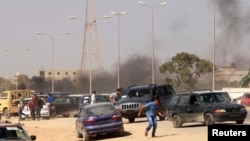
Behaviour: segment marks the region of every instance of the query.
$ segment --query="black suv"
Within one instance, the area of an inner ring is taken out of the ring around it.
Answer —
[[[183,123],[194,122],[200,122],[205,124],[206,125],[211,125],[216,123],[214,122],[219,122],[234,121],[238,124],[243,124],[247,115],[247,111],[245,107],[239,104],[232,103],[228,98],[228,96],[227,92],[184,92],[182,93],[178,93],[173,96],[167,106],[168,112],[167,111],[167,116],[168,120],[172,121],[175,128],[181,128]]]
[[[123,91],[122,96],[120,100],[113,105],[119,110],[123,117],[128,119],[130,123],[134,122],[135,118],[138,118],[138,113],[141,106],[153,100],[153,99],[156,95],[159,98],[161,107],[161,111],[165,116],[166,110],[166,105],[170,98],[175,92],[172,86],[170,85],[161,85],[153,84],[150,84],[146,85],[139,85],[131,86],[126,89]],[[146,117],[145,109],[142,113],[141,117]],[[159,116],[160,120],[164,120],[166,118],[164,117],[160,117]]]

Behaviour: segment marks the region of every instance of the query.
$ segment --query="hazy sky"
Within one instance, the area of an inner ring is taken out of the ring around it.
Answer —
[[[69,17],[74,16],[80,18],[84,18],[85,12],[85,0],[0,0],[0,16],[1,20],[0,25],[0,62],[0,76],[7,78],[12,78],[18,70],[22,74],[30,76],[38,75],[39,69],[43,68],[47,70],[52,69],[52,40],[47,36],[40,36],[35,33],[41,32],[53,35],[69,32],[70,34],[66,36],[61,36],[55,39],[55,69],[58,70],[64,69],[79,70],[81,63],[83,45],[83,40],[84,20],[70,20]],[[155,57],[159,64],[163,63],[180,52],[187,52],[196,54],[205,59],[212,60],[213,10],[212,0],[166,0],[167,5],[154,9],[155,53]],[[117,44],[118,40],[117,29],[117,16],[109,14],[111,11],[118,12],[127,11],[126,15],[121,16],[120,23],[121,63],[127,60],[131,55],[140,54],[146,55],[151,57],[152,44],[151,39],[151,9],[145,6],[138,4],[138,0],[96,0],[96,14],[99,18],[108,14],[112,18],[99,20],[97,22],[102,63],[105,70],[117,69],[114,66],[117,61]],[[248,62],[244,67],[249,68],[249,62],[244,56],[249,56],[245,50],[249,50],[248,32],[249,28],[248,15],[250,4],[250,0],[218,0],[218,4],[216,10],[217,21],[216,22],[216,41],[220,47],[217,57],[218,62],[228,65],[241,59],[240,57],[232,57],[235,55],[245,58],[244,62]],[[153,6],[161,3],[165,0],[142,0],[146,3]],[[25,48],[30,48],[30,51],[24,51]]]

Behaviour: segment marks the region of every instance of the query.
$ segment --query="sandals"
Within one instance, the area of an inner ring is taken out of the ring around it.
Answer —
[[[145,136],[148,136],[148,131],[146,129],[145,134]]]

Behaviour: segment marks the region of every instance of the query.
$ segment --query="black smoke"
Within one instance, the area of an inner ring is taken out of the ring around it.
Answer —
[[[244,5],[244,1],[234,0],[216,0],[216,12],[215,10],[216,19],[215,17],[216,23],[216,27],[215,25],[216,33],[216,63],[220,66],[232,66],[233,63],[237,68],[242,69],[248,69],[250,66],[248,54],[247,50],[249,50],[249,42],[246,43],[247,40],[249,35],[250,27],[249,21],[250,17],[249,10],[245,11],[244,12],[242,6]]]

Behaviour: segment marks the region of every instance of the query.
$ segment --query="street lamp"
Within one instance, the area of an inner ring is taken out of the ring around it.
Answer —
[[[151,6],[141,1],[138,1],[138,3],[147,7],[151,8],[152,12],[152,81],[153,85],[155,81],[154,72],[154,67],[155,69],[154,64],[154,45],[155,47],[154,42],[154,9],[158,7],[163,6],[167,4],[167,2],[163,2],[160,4],[155,6]]]
[[[120,16],[125,15],[127,12],[124,11],[120,13],[112,12],[111,13],[111,14],[116,15],[118,18],[118,58],[117,73],[117,88],[120,88]]]
[[[52,40],[52,92],[54,92],[54,81],[55,77],[54,70],[55,72],[54,67],[54,49],[55,47],[54,46],[55,38],[59,36],[67,35],[70,33],[67,32],[59,34],[57,34],[53,36],[53,35],[40,32],[36,33],[39,35],[49,36]]]
[[[215,88],[215,8],[216,4],[215,6],[216,0],[213,0],[213,50],[212,48],[213,52],[213,70],[212,85],[212,90],[216,89]]]
[[[20,75],[19,70],[19,53],[22,51],[27,51],[31,49],[28,48],[26,48],[21,50],[17,50],[13,51],[16,53],[16,76],[15,74],[16,80],[16,90],[18,90],[18,85],[19,85],[18,81],[19,73]],[[3,51],[11,51],[7,49],[6,49]]]
[[[92,49],[90,49],[90,54],[89,52],[90,59],[90,63],[89,78],[89,86],[90,84],[89,92],[91,95],[92,91],[92,58],[93,56]],[[95,18],[87,24],[91,25],[89,26],[92,26],[92,24],[96,24],[96,21],[101,19],[110,18],[110,16],[102,16],[104,17],[99,17]],[[75,20],[76,19],[80,20],[84,20],[84,18],[78,18],[74,16],[70,16],[69,19]],[[84,59],[82,57],[81,68],[80,72],[82,73],[83,63]],[[92,38],[91,35],[90,38]],[[86,28],[85,29],[86,31]],[[84,53],[83,54],[84,56]]]

